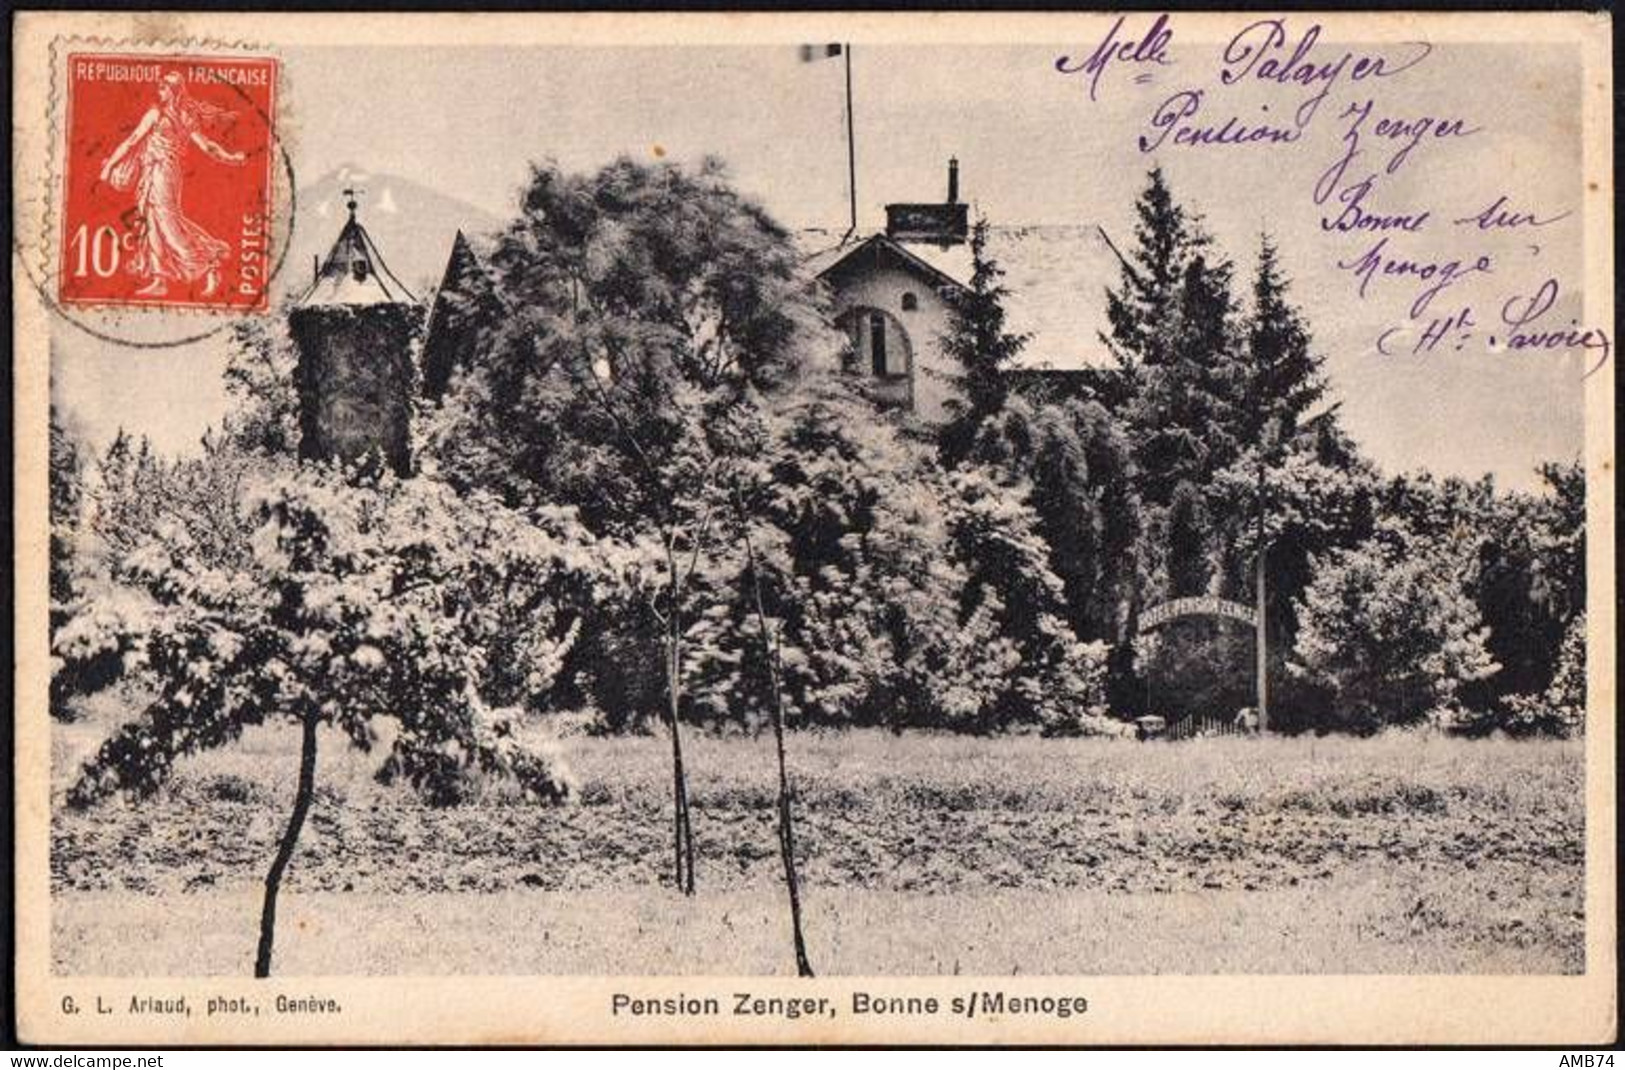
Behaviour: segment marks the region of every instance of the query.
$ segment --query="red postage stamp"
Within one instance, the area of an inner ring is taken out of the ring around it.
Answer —
[[[268,58],[127,54],[74,54],[69,56],[58,297],[63,303],[252,310],[265,308],[268,286],[277,61]]]

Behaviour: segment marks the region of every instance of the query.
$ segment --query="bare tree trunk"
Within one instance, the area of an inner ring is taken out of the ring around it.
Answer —
[[[680,699],[680,640],[675,631],[679,625],[673,621],[673,635],[668,637],[667,676],[669,702],[668,707],[668,722],[672,746],[673,764],[674,816],[674,875],[676,887],[688,896],[695,893],[694,850],[679,717]]]
[[[808,960],[802,926],[798,877],[796,869],[793,829],[792,789],[787,769],[785,735],[785,719],[779,646],[768,625],[762,593],[759,570],[743,502],[736,487],[734,498],[744,542],[756,616],[768,663],[773,704],[772,713],[779,785],[778,804],[780,850],[790,907],[794,951],[799,977],[813,977],[814,972]]]
[[[667,558],[671,597],[668,613],[666,644],[666,667],[668,702],[668,724],[671,737],[673,760],[674,820],[674,885],[687,896],[695,894],[695,866],[692,828],[684,762],[680,721],[681,695],[681,642],[680,583],[675,556],[668,543]]]
[[[312,799],[317,751],[317,736],[318,720],[315,710],[306,712],[302,720],[302,739],[299,774],[293,808],[288,825],[279,844],[277,853],[266,877],[255,972],[256,979],[270,976],[276,916],[277,900],[283,875],[291,859]]]
[[[683,760],[679,712],[681,704],[681,611],[682,593],[686,580],[680,574],[673,542],[676,530],[669,515],[665,529],[665,555],[669,580],[670,601],[668,617],[661,617],[657,607],[654,613],[667,633],[664,637],[668,696],[669,700],[668,719],[673,753],[675,883],[686,895],[693,895],[695,888],[694,848],[688,796]],[[660,472],[647,455],[637,437],[622,418],[594,372],[590,351],[583,341],[582,354],[587,373],[578,380],[589,385],[603,412],[617,427],[634,460],[654,483],[660,482]],[[579,275],[572,273],[572,299],[591,296],[579,291]],[[606,354],[613,378],[616,366],[615,353]],[[697,534],[693,551],[697,558],[701,536]],[[693,577],[693,567],[691,562],[688,577]]]

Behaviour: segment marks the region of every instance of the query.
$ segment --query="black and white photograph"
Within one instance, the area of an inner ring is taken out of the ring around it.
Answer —
[[[916,1043],[1281,1042],[1606,1040],[1615,1015],[1612,120],[1607,15],[1191,14],[510,16],[28,14],[17,23],[14,164],[18,586],[18,1003],[29,1033],[76,1042]],[[1261,993],[1302,993],[1302,1008],[1265,1011]]]

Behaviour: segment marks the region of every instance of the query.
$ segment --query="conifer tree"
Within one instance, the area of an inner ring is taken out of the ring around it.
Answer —
[[[227,392],[235,403],[222,428],[223,436],[235,446],[251,454],[272,457],[297,455],[300,437],[299,398],[295,383],[296,357],[284,313],[248,318],[234,322],[229,335],[229,353],[222,377]]]
[[[978,429],[1004,407],[1009,392],[1005,373],[1025,347],[1029,336],[1007,331],[1004,302],[1010,291],[1000,282],[1005,272],[987,253],[988,225],[983,217],[972,226],[970,245],[974,269],[968,288],[944,290],[951,322],[942,339],[943,350],[957,369],[948,375],[958,394],[948,402],[950,417],[940,432],[939,445],[944,465],[951,468],[964,460],[971,451]]]
[[[497,492],[510,499],[576,506],[595,531],[645,550],[641,632],[633,640],[658,666],[672,755],[673,885],[689,895],[696,891],[695,846],[683,745],[685,719],[691,714],[692,633],[701,607],[698,588],[709,563],[726,551],[720,523],[731,510],[721,473],[736,461],[728,423],[817,363],[836,344],[788,232],[732,187],[719,160],[690,171],[672,164],[648,166],[623,157],[591,175],[572,175],[551,164],[535,168],[514,218],[489,258],[490,298],[508,314],[474,335],[465,374],[452,376],[430,437],[429,453],[453,485]]]
[[[485,670],[504,637],[499,628],[474,625],[471,607],[496,601],[526,607],[527,619],[546,623],[558,594],[581,580],[613,582],[614,564],[604,566],[587,551],[601,548],[572,517],[553,517],[544,531],[527,516],[487,499],[466,499],[423,479],[353,486],[333,471],[310,467],[264,480],[250,492],[237,515],[240,563],[224,569],[181,527],[145,541],[100,581],[124,588],[117,612],[84,615],[74,647],[131,651],[148,700],[136,716],[106,736],[65,796],[67,806],[81,810],[114,796],[148,799],[169,779],[181,757],[231,744],[249,727],[283,720],[299,727],[301,742],[291,810],[264,882],[253,976],[271,973],[280,891],[316,797],[318,733],[326,725],[363,753],[384,746],[380,782],[405,781],[434,806],[460,802],[485,779],[510,778],[535,802],[561,803],[575,792],[574,780],[552,749],[527,747],[519,739],[516,710],[489,701]],[[555,648],[544,640],[527,660],[539,690],[551,685],[574,630]]]
[[[1265,234],[1261,239],[1252,289],[1252,304],[1242,328],[1245,349],[1241,362],[1241,395],[1234,426],[1240,442],[1233,471],[1220,479],[1229,484],[1229,570],[1237,591],[1251,590],[1259,503],[1258,468],[1263,465],[1264,508],[1267,516],[1304,515],[1304,523],[1281,528],[1266,547],[1271,626],[1286,643],[1295,620],[1293,603],[1309,581],[1309,557],[1349,543],[1361,525],[1351,516],[1350,530],[1323,532],[1304,505],[1312,481],[1297,475],[1310,462],[1324,469],[1317,489],[1323,498],[1342,477],[1361,467],[1357,458],[1321,448],[1340,434],[1331,415],[1316,420],[1316,427],[1305,427],[1304,420],[1322,398],[1327,387],[1320,371],[1324,359],[1315,353],[1303,314],[1286,299],[1291,281],[1284,275],[1275,243]]]
[[[1111,333],[1102,337],[1124,373],[1125,387],[1119,408],[1132,436],[1143,481],[1141,490],[1148,504],[1166,506],[1179,482],[1201,486],[1234,458],[1237,445],[1235,419],[1244,383],[1238,364],[1237,312],[1232,293],[1233,265],[1214,253],[1199,220],[1176,202],[1160,168],[1153,168],[1137,204],[1136,245],[1123,257],[1120,286],[1107,294]]]
[[[1112,332],[1101,337],[1121,367],[1132,377],[1142,366],[1166,363],[1170,350],[1170,337],[1163,328],[1169,321],[1174,298],[1193,247],[1199,243],[1182,208],[1176,204],[1159,166],[1149,171],[1148,184],[1135,206],[1138,220],[1135,230],[1136,246],[1123,261],[1119,288],[1107,292],[1107,313]]]
[[[1277,247],[1267,234],[1262,237],[1253,287],[1253,307],[1246,323],[1247,361],[1251,373],[1244,409],[1248,439],[1255,439],[1275,421],[1283,438],[1290,438],[1298,431],[1301,419],[1324,395],[1326,386],[1320,370],[1324,359],[1312,352],[1311,341],[1301,313],[1286,300],[1290,283],[1281,269]]]

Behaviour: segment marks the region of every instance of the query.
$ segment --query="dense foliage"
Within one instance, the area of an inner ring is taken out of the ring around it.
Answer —
[[[1499,493],[1492,483],[1405,477],[1385,481],[1339,426],[1307,322],[1289,299],[1290,283],[1279,252],[1267,236],[1260,242],[1247,305],[1232,297],[1234,268],[1155,168],[1138,202],[1135,241],[1123,254],[1120,283],[1108,293],[1109,346],[1119,365],[1108,385],[1112,412],[1134,449],[1140,576],[1127,598],[1131,615],[1167,598],[1206,593],[1252,605],[1260,566],[1264,573],[1275,725],[1290,729],[1371,729],[1428,716],[1461,730],[1567,731],[1578,722],[1567,714],[1537,715],[1562,670],[1560,648],[1583,604],[1583,475],[1577,465],[1544,467],[1547,495]],[[1182,713],[1239,703],[1247,693],[1252,642],[1230,623],[1196,620],[1165,627],[1152,636],[1122,635],[1113,659],[1114,710]]]
[[[729,729],[764,725],[771,679],[759,649],[734,497],[748,505],[762,591],[780,642],[791,723],[946,727],[980,732],[1021,725],[1073,731],[1101,714],[1100,647],[1079,642],[1035,512],[1007,499],[1006,473],[946,472],[928,447],[895,420],[877,417],[855,377],[840,373],[842,344],[785,233],[727,186],[719,169],[645,168],[623,160],[590,177],[538,169],[521,211],[491,257],[490,275],[503,304],[527,310],[489,330],[469,371],[452,380],[429,434],[434,462],[449,478],[518,500],[568,501],[600,535],[650,547],[654,567],[642,610],[605,620],[588,642],[601,652],[617,651],[634,677],[582,682],[613,728],[635,725],[658,714]],[[967,427],[995,412],[1002,400],[990,389],[975,391]],[[1001,316],[991,270],[980,315]],[[997,346],[1007,342],[997,326],[982,331]]]
[[[488,498],[461,497],[428,480],[353,485],[320,468],[266,472],[251,485],[189,504],[197,516],[218,507],[229,529],[194,531],[179,519],[158,519],[147,537],[106,553],[103,573],[83,576],[82,609],[57,637],[57,655],[67,666],[116,652],[123,674],[153,690],[142,713],[105,742],[69,795],[70,803],[85,804],[116,791],[150,795],[181,756],[235,740],[245,728],[277,718],[334,725],[362,751],[382,744],[381,779],[404,778],[434,803],[453,803],[490,775],[510,775],[538,798],[559,799],[569,792],[568,776],[551,753],[528,753],[516,743],[515,703],[545,701],[580,625],[570,608],[592,598],[611,562],[567,514],[521,517]],[[239,457],[216,454],[176,469],[236,470]]]
[[[951,366],[947,376],[955,389],[947,402],[948,418],[937,434],[944,465],[952,467],[966,459],[976,447],[978,434],[984,424],[1004,408],[1009,395],[1006,377],[1029,340],[1026,336],[1007,330],[1004,300],[1010,293],[1001,281],[1005,272],[987,252],[988,223],[981,217],[974,223],[969,237],[973,271],[966,286],[946,288],[941,292],[949,310],[949,328],[940,341]]]
[[[1488,630],[1466,589],[1471,556],[1457,539],[1433,542],[1391,525],[1384,525],[1374,537],[1352,549],[1335,551],[1317,563],[1316,576],[1304,593],[1295,652],[1306,674],[1323,683],[1346,727],[1369,729],[1385,723],[1408,723],[1434,711],[1459,710],[1465,687],[1499,670],[1486,648]]]

